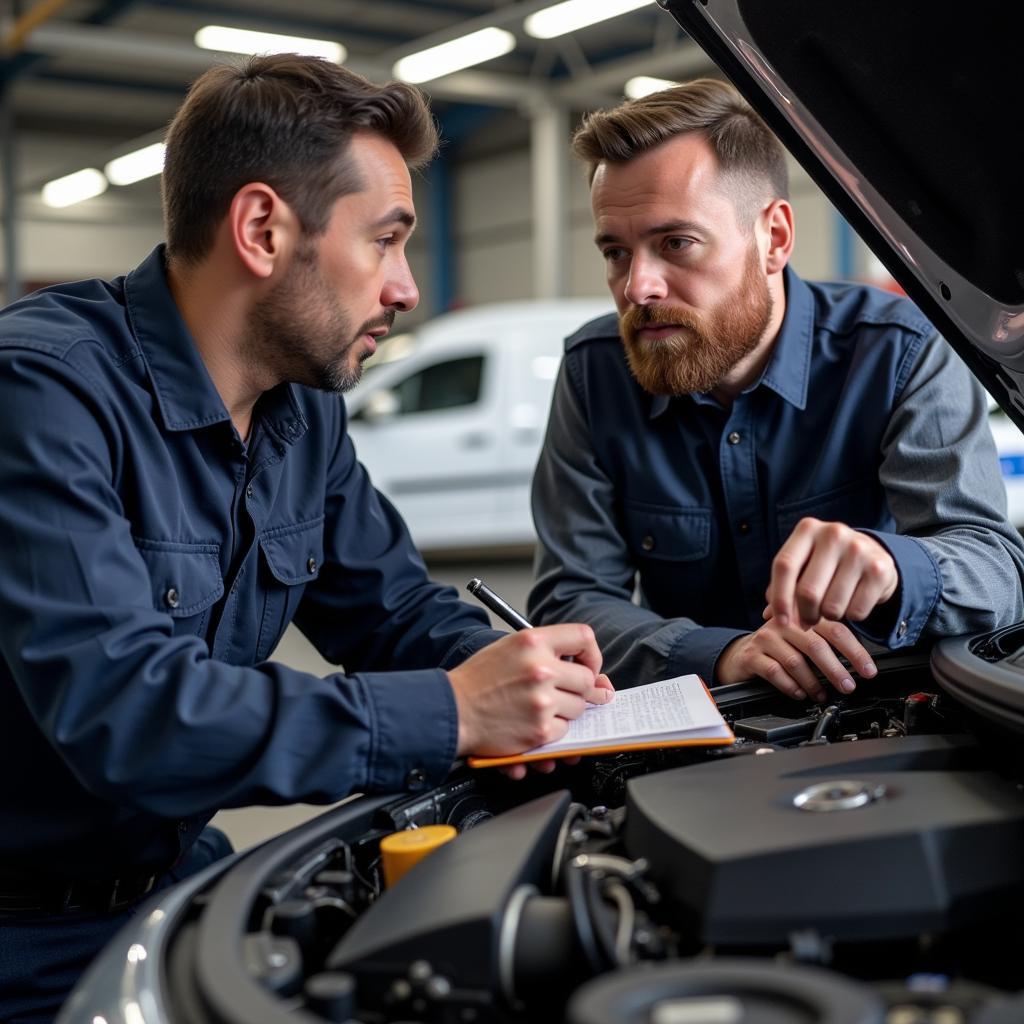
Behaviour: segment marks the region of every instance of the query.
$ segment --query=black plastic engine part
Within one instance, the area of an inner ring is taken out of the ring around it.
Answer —
[[[907,938],[982,921],[1020,903],[1024,887],[1024,796],[1013,783],[980,766],[977,745],[967,737],[915,736],[894,743],[884,740],[776,751],[772,757],[734,758],[717,764],[692,766],[632,780],[628,787],[624,839],[629,858],[647,858],[653,879],[673,902],[696,921],[695,928],[702,942],[728,946],[787,945],[793,933],[809,929],[837,941]]]
[[[303,992],[306,1009],[333,1024],[344,1024],[354,1018],[356,1013],[356,982],[352,975],[342,972],[325,972],[311,976],[306,981]]]
[[[327,969],[349,971],[358,977],[361,996],[382,997],[394,979],[404,979],[412,963],[426,963],[433,975],[458,988],[497,993],[510,976],[518,917],[527,898],[550,878],[554,847],[571,801],[569,793],[563,790],[525,804],[464,833],[426,858],[389,890],[357,921],[329,955]]]
[[[629,968],[600,977],[579,988],[568,1005],[567,1018],[569,1024],[648,1024],[666,1021],[700,1024],[710,1021],[734,1022],[738,1024],[884,1024],[885,1007],[881,997],[868,986],[819,968],[781,965],[737,958]]]
[[[504,979],[506,991],[515,1001],[529,1004],[543,996],[548,1003],[555,998],[565,998],[586,973],[579,951],[570,907],[567,899],[534,894],[524,901],[515,935],[510,978]]]
[[[787,741],[809,739],[813,734],[817,719],[812,716],[805,716],[799,719],[782,717],[775,715],[761,715],[737,720],[732,727],[736,737],[748,738],[763,743],[782,743]]]

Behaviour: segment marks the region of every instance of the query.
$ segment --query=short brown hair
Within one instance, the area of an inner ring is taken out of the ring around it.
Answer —
[[[262,181],[274,188],[291,205],[305,231],[314,235],[324,232],[335,199],[364,187],[346,153],[352,134],[361,131],[378,133],[394,144],[410,167],[417,170],[431,160],[439,144],[436,126],[422,91],[406,83],[394,82],[379,86],[346,69],[319,58],[288,54],[254,56],[239,64],[216,65],[197,78],[169,127],[162,185],[168,258],[195,264],[209,252],[217,226],[228,211],[233,196],[248,182]]]
[[[700,133],[709,141],[723,174],[739,179],[741,198],[760,201],[769,190],[772,198],[788,198],[788,174],[784,151],[779,141],[731,84],[714,79],[702,78],[628,101],[612,109],[587,114],[571,140],[574,154],[587,164],[590,182],[602,162],[625,163],[669,140],[688,133]]]

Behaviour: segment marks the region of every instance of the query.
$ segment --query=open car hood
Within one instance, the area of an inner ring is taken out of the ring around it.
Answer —
[[[1024,10],[1012,4],[976,3],[967,8],[950,3],[866,5],[860,0],[789,0],[782,4],[753,0],[658,0],[728,76],[1019,427],[1024,428],[1024,193],[1021,183],[1024,136],[1012,123],[1017,99],[1023,97],[1019,49]]]

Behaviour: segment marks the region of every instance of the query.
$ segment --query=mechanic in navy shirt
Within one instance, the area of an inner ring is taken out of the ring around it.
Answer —
[[[439,783],[462,754],[518,752],[558,737],[587,704],[611,697],[590,628],[567,625],[504,636],[450,589],[432,583],[397,511],[373,489],[347,435],[342,391],[358,381],[361,363],[418,297],[404,251],[415,221],[409,168],[423,166],[436,150],[436,128],[421,93],[404,83],[378,87],[328,62],[290,55],[253,58],[240,67],[216,67],[199,78],[170,128],[163,183],[167,242],[124,278],[51,287],[11,305],[0,317],[0,766],[5,781],[0,809],[0,1019],[48,1019],[92,955],[146,893],[190,869],[196,838],[216,810],[244,805],[335,801],[350,793],[424,788]],[[267,660],[291,620],[341,672],[323,679]]]
[[[702,79],[589,115],[574,138],[574,151],[588,166],[597,242],[619,314],[593,321],[569,339],[535,480],[533,506],[540,544],[529,615],[538,622],[583,621],[594,626],[608,672],[618,686],[694,671],[715,684],[761,676],[792,697],[825,699],[812,665],[843,693],[877,671],[862,638],[893,649],[931,637],[988,630],[1021,619],[1024,545],[1006,519],[1006,498],[981,388],[952,350],[910,301],[866,286],[805,284],[788,266],[795,232],[783,148],[732,86]]]

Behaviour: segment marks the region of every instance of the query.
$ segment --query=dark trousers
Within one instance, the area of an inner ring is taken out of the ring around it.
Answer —
[[[73,986],[101,949],[131,917],[137,908],[130,908],[112,915],[82,911],[62,914],[14,914],[0,917],[0,1021],[4,1024],[43,1024],[53,1020]],[[230,842],[219,829],[207,826],[181,861],[157,882],[155,889],[167,888],[233,851]]]

